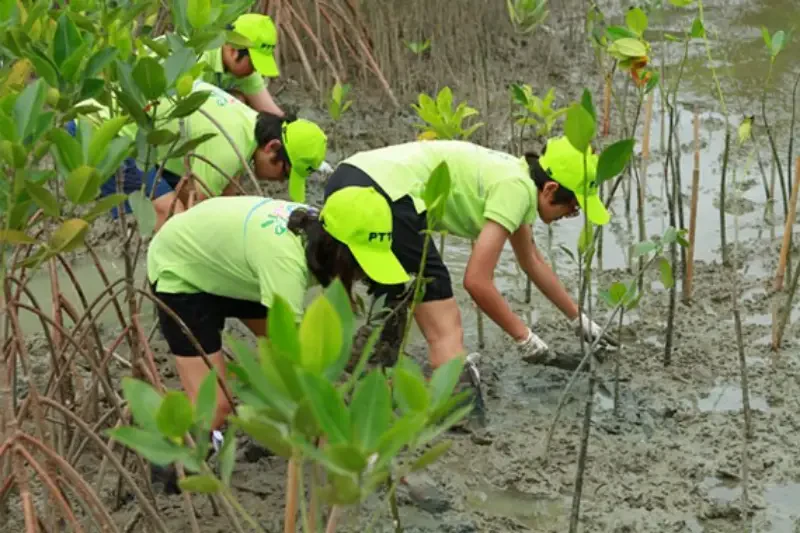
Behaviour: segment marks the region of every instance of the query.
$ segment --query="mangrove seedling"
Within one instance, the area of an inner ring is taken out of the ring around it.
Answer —
[[[532,33],[537,28],[544,23],[549,15],[548,0],[506,0],[508,13],[512,24],[517,32],[524,34]]]
[[[468,127],[464,126],[464,121],[479,114],[477,109],[470,107],[465,101],[459,102],[453,110],[453,95],[450,87],[444,87],[437,95],[435,100],[425,93],[418,95],[418,104],[411,104],[414,110],[423,123],[414,125],[423,132],[418,137],[425,140],[440,139],[450,139],[469,140],[476,131],[483,126],[483,122],[475,123]]]
[[[426,55],[430,52],[431,46],[431,39],[426,39],[423,41],[404,41],[405,46],[414,54],[417,56],[421,56]]]
[[[337,82],[332,89],[328,102],[328,109],[330,117],[336,122],[340,120],[343,114],[350,108],[354,101],[346,99],[351,91],[351,85]]]

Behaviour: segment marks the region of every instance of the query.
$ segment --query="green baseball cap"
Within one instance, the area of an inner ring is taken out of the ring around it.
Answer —
[[[291,168],[289,179],[289,194],[292,201],[301,203],[305,202],[305,190],[307,177],[324,163],[327,149],[327,137],[321,128],[313,122],[303,119],[298,119],[292,122],[284,123],[282,133],[282,142],[287,154]]]
[[[366,275],[377,283],[390,285],[408,282],[410,278],[392,251],[392,235],[393,228],[391,208],[385,198],[372,187],[353,187],[341,188],[329,196],[320,213],[320,221],[327,232],[333,237],[347,246]]]
[[[553,180],[574,193],[580,206],[586,214],[590,222],[597,225],[604,225],[609,221],[610,216],[598,193],[598,188],[595,180],[598,161],[598,156],[592,152],[591,147],[587,148],[586,169],[586,177],[584,181],[584,156],[570,142],[566,136],[551,138],[547,142],[544,154],[538,159],[541,166]]]
[[[238,17],[233,25],[233,30],[250,40],[254,46],[248,49],[253,66],[258,73],[266,77],[276,77],[280,74],[274,55],[274,49],[277,43],[278,33],[275,25],[269,16],[255,13],[248,13]]]

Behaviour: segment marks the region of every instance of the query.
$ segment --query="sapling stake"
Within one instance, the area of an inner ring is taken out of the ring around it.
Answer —
[[[644,241],[646,238],[645,215],[646,190],[647,186],[647,172],[649,160],[651,128],[652,122],[654,91],[650,91],[645,107],[644,130],[642,144],[641,169],[638,178],[638,202],[637,209],[639,241]],[[644,258],[640,256],[638,264],[639,271],[643,270]],[[643,286],[643,278],[639,279],[639,289],[642,290]]]
[[[800,276],[800,265],[792,275],[788,293],[781,315],[776,328],[776,316],[779,308],[777,304],[774,306],[773,323],[773,331],[772,350],[777,352],[780,348],[784,331],[790,317],[792,309],[792,304]],[[790,206],[790,211],[791,219],[793,220],[796,208],[796,200],[798,185],[800,181],[800,157],[797,157],[795,164],[794,189],[792,195],[793,199]],[[781,274],[780,286],[778,286],[778,276],[776,276],[776,286],[774,287],[778,292],[782,287],[782,279],[783,275]],[[787,225],[788,231],[791,231],[792,226],[787,219]],[[774,297],[779,298],[781,294],[777,293]],[[786,237],[784,237],[784,244],[786,241]]]
[[[726,123],[722,168],[720,187],[720,230],[721,248],[722,262],[725,267],[729,265],[727,249],[726,226],[726,193],[727,195],[726,178],[730,148],[730,129]]]
[[[296,529],[297,498],[298,494],[298,476],[296,459],[293,456],[288,463],[286,489],[286,495],[284,519],[284,533],[295,533]]]
[[[778,341],[778,310],[779,294],[782,290],[787,262],[790,251],[791,234],[796,214],[796,208],[798,193],[798,189],[800,189],[800,172],[796,172],[789,205],[789,211],[785,222],[783,240],[779,258],[779,262],[773,286],[775,293],[775,303],[773,306],[773,349],[777,351]]]

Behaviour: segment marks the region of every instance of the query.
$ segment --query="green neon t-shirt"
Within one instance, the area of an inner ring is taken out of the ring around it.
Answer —
[[[276,294],[286,299],[299,321],[302,316],[305,293],[313,281],[307,266],[302,238],[288,230],[287,225],[290,212],[304,205],[275,199],[253,196],[235,196],[209,199],[170,219],[151,240],[147,257],[147,272],[149,281],[156,284],[156,290],[165,293],[194,293],[203,292],[236,299],[260,302],[269,309]]]
[[[202,79],[207,82],[215,85],[225,90],[237,89],[246,95],[252,95],[261,92],[266,86],[262,77],[259,73],[255,71],[249,76],[238,78],[225,71],[223,64],[221,47],[204,52],[201,56],[199,62],[205,61],[214,72],[205,72]]]
[[[451,178],[451,188],[441,226],[434,230],[443,230],[464,238],[476,239],[487,220],[492,220],[513,234],[522,224],[531,224],[536,218],[538,193],[524,159],[464,141],[417,141],[358,153],[343,161],[364,171],[394,200],[410,195],[419,214],[425,211],[423,192],[428,179],[435,168],[443,161],[447,163]]]

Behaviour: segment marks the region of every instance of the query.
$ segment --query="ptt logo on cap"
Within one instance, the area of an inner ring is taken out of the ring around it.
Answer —
[[[392,241],[392,232],[370,232],[368,238],[368,242],[372,242],[374,240],[379,240],[379,242]]]

